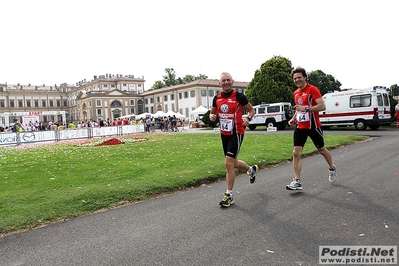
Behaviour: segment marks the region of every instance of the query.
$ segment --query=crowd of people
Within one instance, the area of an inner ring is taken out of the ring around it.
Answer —
[[[172,116],[168,116],[157,118],[149,116],[145,118],[138,119],[132,118],[120,118],[95,121],[96,120],[80,121],[77,123],[72,122],[68,123],[68,124],[56,121],[49,121],[46,125],[42,122],[36,121],[34,122],[30,121],[23,124],[19,120],[15,120],[13,124],[9,126],[5,126],[2,124],[0,124],[0,132],[16,132],[35,131],[56,130],[73,129],[71,130],[77,129],[95,127],[120,126],[129,125],[134,125],[141,124],[145,125],[145,132],[155,132],[155,129],[159,129],[162,131],[178,131],[178,127],[184,125],[184,119],[179,119],[174,115]]]

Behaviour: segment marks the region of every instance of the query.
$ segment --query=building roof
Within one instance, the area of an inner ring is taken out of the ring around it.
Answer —
[[[154,94],[159,94],[159,93],[171,91],[179,89],[186,88],[202,86],[208,86],[219,87],[219,80],[215,79],[199,79],[201,80],[196,80],[188,83],[175,85],[175,86],[166,87],[158,89],[146,91],[140,94],[144,96]],[[246,88],[248,88],[247,87],[249,83],[247,82],[240,82],[234,81],[234,86],[232,87]]]

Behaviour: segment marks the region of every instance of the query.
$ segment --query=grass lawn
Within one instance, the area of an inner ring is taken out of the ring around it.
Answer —
[[[54,221],[75,217],[119,205],[145,199],[157,194],[179,190],[205,183],[213,182],[225,177],[224,158],[219,134],[208,134],[152,133],[117,138],[125,144],[108,146],[98,146],[92,145],[111,138],[84,140],[84,143],[60,143],[30,147],[25,146],[13,147],[2,147],[0,155],[2,175],[0,181],[0,236],[14,231],[31,228]],[[268,134],[246,134],[239,158],[244,160],[249,164],[258,164],[261,168],[266,166],[284,162],[292,157],[292,135]],[[367,137],[343,135],[325,135],[326,147],[331,148],[361,140]],[[316,152],[310,140],[304,149],[304,155]],[[148,138],[143,142],[141,138]]]

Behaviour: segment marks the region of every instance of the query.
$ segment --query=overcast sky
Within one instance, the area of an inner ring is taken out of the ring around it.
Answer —
[[[17,1],[5,0],[0,3],[1,40],[0,45],[0,83],[46,85],[66,83],[73,84],[84,79],[91,80],[94,75],[116,74],[144,76],[146,90],[165,75],[165,68],[173,68],[178,77],[203,74],[213,79],[218,79],[222,71],[230,72],[236,81],[251,81],[256,70],[266,61],[274,56],[282,56],[291,60],[293,67],[302,66],[308,71],[319,70],[332,75],[343,84],[341,88],[359,88],[377,85],[388,86],[399,83],[399,47],[398,42],[399,22],[397,1],[393,0],[268,0],[200,0],[111,0],[21,0]]]

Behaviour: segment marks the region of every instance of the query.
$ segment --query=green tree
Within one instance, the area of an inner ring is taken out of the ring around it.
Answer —
[[[155,82],[153,86],[152,86],[150,90],[160,89],[161,88],[165,87],[165,84],[160,80],[159,80]]]
[[[193,81],[197,79],[196,78],[194,75],[185,75],[183,78],[184,83],[188,83]]]
[[[397,84],[391,85],[390,89],[391,91],[390,95],[391,94],[393,96],[399,96],[399,86]]]
[[[342,84],[331,75],[330,74],[326,74],[322,71],[321,70],[317,70],[315,71],[311,71],[308,75],[308,83],[309,83],[319,88],[320,91],[322,95],[323,95],[329,91],[338,91],[342,90],[340,88]]]
[[[208,76],[203,74],[199,74],[199,76],[196,76],[195,80],[206,79],[208,78]]]
[[[291,61],[289,59],[279,56],[275,56],[263,63],[259,69],[255,71],[254,77],[247,87],[246,94],[252,105],[257,105],[263,102],[275,103],[276,102],[289,102],[293,103],[293,93],[294,85],[291,77],[292,65]]]
[[[166,87],[174,86],[175,85],[179,83],[177,81],[176,78],[175,70],[172,68],[166,68],[165,70],[166,74],[167,75],[163,76],[163,81]]]

